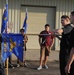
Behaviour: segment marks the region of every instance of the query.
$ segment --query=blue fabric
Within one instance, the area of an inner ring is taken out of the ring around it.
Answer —
[[[24,44],[23,39],[23,35],[19,34],[2,34],[2,60],[3,62],[13,53],[17,56],[19,60],[23,61],[23,42]],[[6,44],[6,45],[5,46],[5,44]]]
[[[27,10],[26,12],[25,19],[23,25],[24,33],[26,33],[27,29],[27,17],[28,19],[27,14]]]
[[[7,3],[2,17],[2,22],[1,33],[5,33],[6,30],[7,32],[7,28],[8,16],[8,5]]]

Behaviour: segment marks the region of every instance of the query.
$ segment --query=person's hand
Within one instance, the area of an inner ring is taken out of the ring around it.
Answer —
[[[26,44],[28,40],[25,40],[25,42]]]
[[[53,47],[49,47],[48,51],[49,49],[49,54],[51,52],[51,48]]]
[[[66,74],[70,73],[70,69],[71,67],[72,66],[68,65],[65,67],[65,70]]]
[[[48,49],[51,50],[51,47]]]

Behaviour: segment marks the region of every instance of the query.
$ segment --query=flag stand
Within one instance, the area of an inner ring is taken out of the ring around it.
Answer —
[[[8,75],[8,57],[6,60],[6,75]]]

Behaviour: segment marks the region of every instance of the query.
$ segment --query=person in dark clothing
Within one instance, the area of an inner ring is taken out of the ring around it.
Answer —
[[[69,41],[71,41],[70,45],[71,45],[70,55],[68,61],[68,62],[65,68],[65,72],[70,75],[74,75],[74,28],[73,29],[71,36],[71,40]],[[74,26],[74,11],[71,12],[70,20],[71,18],[71,23],[73,24],[73,28]]]
[[[60,43],[60,51],[59,55],[60,65],[60,71],[61,75],[67,75],[65,71],[65,67],[68,61],[71,50],[71,49],[73,46],[73,41],[72,40],[74,36],[73,34],[74,30],[73,26],[70,24],[70,20],[68,16],[67,15],[63,15],[61,18],[61,23],[63,27],[63,28],[57,30],[56,33],[61,34],[62,34],[61,40]],[[72,74],[69,75],[74,75],[74,73]]]
[[[23,35],[23,39],[24,39],[24,51],[23,52],[25,51],[25,54],[23,53],[23,57],[24,57],[24,67],[27,67],[27,64],[26,64],[26,58],[25,57],[26,57],[26,50],[28,49],[26,48],[26,44],[28,42],[28,36],[24,34],[24,29],[20,29],[20,33]],[[20,67],[20,62],[19,59],[17,59],[17,67]],[[25,55],[25,56],[24,55]]]

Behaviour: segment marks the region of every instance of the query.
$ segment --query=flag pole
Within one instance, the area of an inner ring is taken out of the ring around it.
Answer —
[[[6,59],[6,75],[8,75],[8,58]],[[8,5],[8,0],[6,0],[6,3]],[[7,32],[7,29],[6,29],[6,32]],[[8,10],[8,9],[7,9]],[[7,27],[6,28],[7,28]]]
[[[6,4],[8,4],[8,0],[6,0]]]
[[[28,12],[26,7],[26,14]]]
[[[8,75],[8,57],[6,60],[6,75]]]
[[[7,31],[8,27],[8,21],[7,23],[6,27],[7,25],[6,30],[6,34],[8,30]],[[8,6],[8,0],[6,0],[6,5]],[[7,8],[7,14],[8,12],[8,7]],[[8,17],[7,16],[7,18],[8,18]]]

